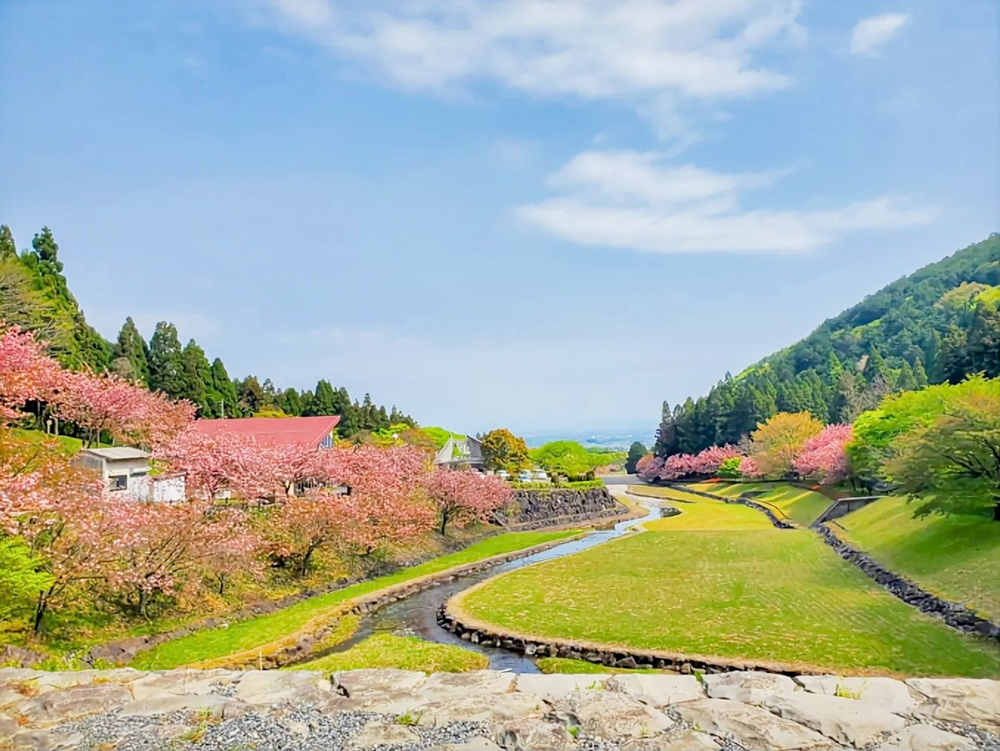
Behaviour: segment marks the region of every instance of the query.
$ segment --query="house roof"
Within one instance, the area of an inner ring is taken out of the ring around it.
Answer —
[[[110,447],[106,448],[91,448],[83,449],[83,452],[111,461],[117,460],[144,459],[150,456],[148,452],[132,447]]]
[[[240,436],[253,438],[259,443],[265,445],[304,444],[318,446],[335,428],[340,420],[340,416],[314,416],[278,418],[266,417],[211,419],[198,419],[194,425],[198,431],[207,435],[215,435],[221,433],[230,433]]]

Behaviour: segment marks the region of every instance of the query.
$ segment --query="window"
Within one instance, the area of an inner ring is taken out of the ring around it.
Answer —
[[[128,486],[128,475],[118,475],[109,477],[109,489],[113,491],[122,490],[126,490]]]

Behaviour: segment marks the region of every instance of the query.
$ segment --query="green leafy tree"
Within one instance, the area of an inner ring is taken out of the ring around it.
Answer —
[[[806,441],[820,432],[824,425],[808,413],[800,413],[778,413],[762,424],[751,435],[750,453],[762,475],[772,478],[781,478],[790,472],[794,462]]]
[[[890,481],[913,497],[928,498],[917,510],[918,515],[936,512],[951,514],[974,514],[992,511],[994,519],[1000,520],[1000,379],[989,380],[976,376],[957,386],[939,387],[939,400],[934,406],[936,414],[926,415],[891,440],[885,474]]]
[[[0,533],[0,622],[9,622],[32,612],[38,593],[48,589],[52,582],[52,577],[43,570],[44,562],[34,556],[25,540]]]
[[[508,429],[494,429],[482,437],[482,450],[485,468],[489,470],[504,470],[513,473],[530,466],[530,461],[528,449],[523,439],[513,434]]]
[[[238,384],[237,394],[241,411],[248,416],[256,415],[265,406],[263,389],[256,376],[248,376]]]
[[[633,442],[630,446],[625,464],[625,469],[628,474],[635,474],[637,462],[647,453],[646,447],[640,442]]]

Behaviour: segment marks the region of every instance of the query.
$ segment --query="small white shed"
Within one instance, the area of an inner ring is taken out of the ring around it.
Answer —
[[[90,448],[82,449],[78,457],[80,464],[86,468],[98,471],[103,477],[110,491],[127,491],[142,478],[143,484],[150,471],[150,454],[140,449],[129,447],[111,447],[109,448]]]

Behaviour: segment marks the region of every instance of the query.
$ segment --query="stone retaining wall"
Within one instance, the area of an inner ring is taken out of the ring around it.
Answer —
[[[496,647],[534,657],[558,657],[582,660],[612,668],[634,669],[639,668],[651,668],[676,671],[685,675],[697,672],[707,674],[746,669],[764,672],[790,675],[803,672],[803,666],[771,662],[696,656],[653,650],[632,649],[595,644],[583,644],[569,639],[522,636],[468,617],[454,604],[454,598],[439,609],[437,617],[438,624],[466,641],[486,647]]]
[[[386,670],[355,670],[326,675],[311,671],[272,671],[182,670],[148,673],[127,669],[54,673],[5,668],[0,671],[0,747],[20,751],[127,749],[150,751],[226,751],[236,748],[332,749],[413,751],[430,748],[446,751],[635,751],[670,750],[703,751],[777,749],[899,751],[1000,749],[1000,682],[994,680],[855,678],[739,672],[700,676],[652,674],[522,675],[488,670],[457,674]]]
[[[627,508],[614,499],[607,489],[603,487],[582,490],[569,488],[531,489],[514,489],[513,494],[513,501],[518,510],[517,516],[510,521],[519,528],[534,528],[521,525],[530,525],[547,526],[554,523],[564,523],[563,520],[576,521],[621,515],[628,512]]]
[[[906,578],[892,572],[877,563],[866,553],[852,546],[839,537],[825,524],[820,524],[815,528],[824,541],[829,545],[844,559],[852,563],[896,597],[910,605],[940,618],[948,625],[960,631],[979,634],[1000,641],[1000,627],[974,613],[963,605],[949,602],[928,592]]]

